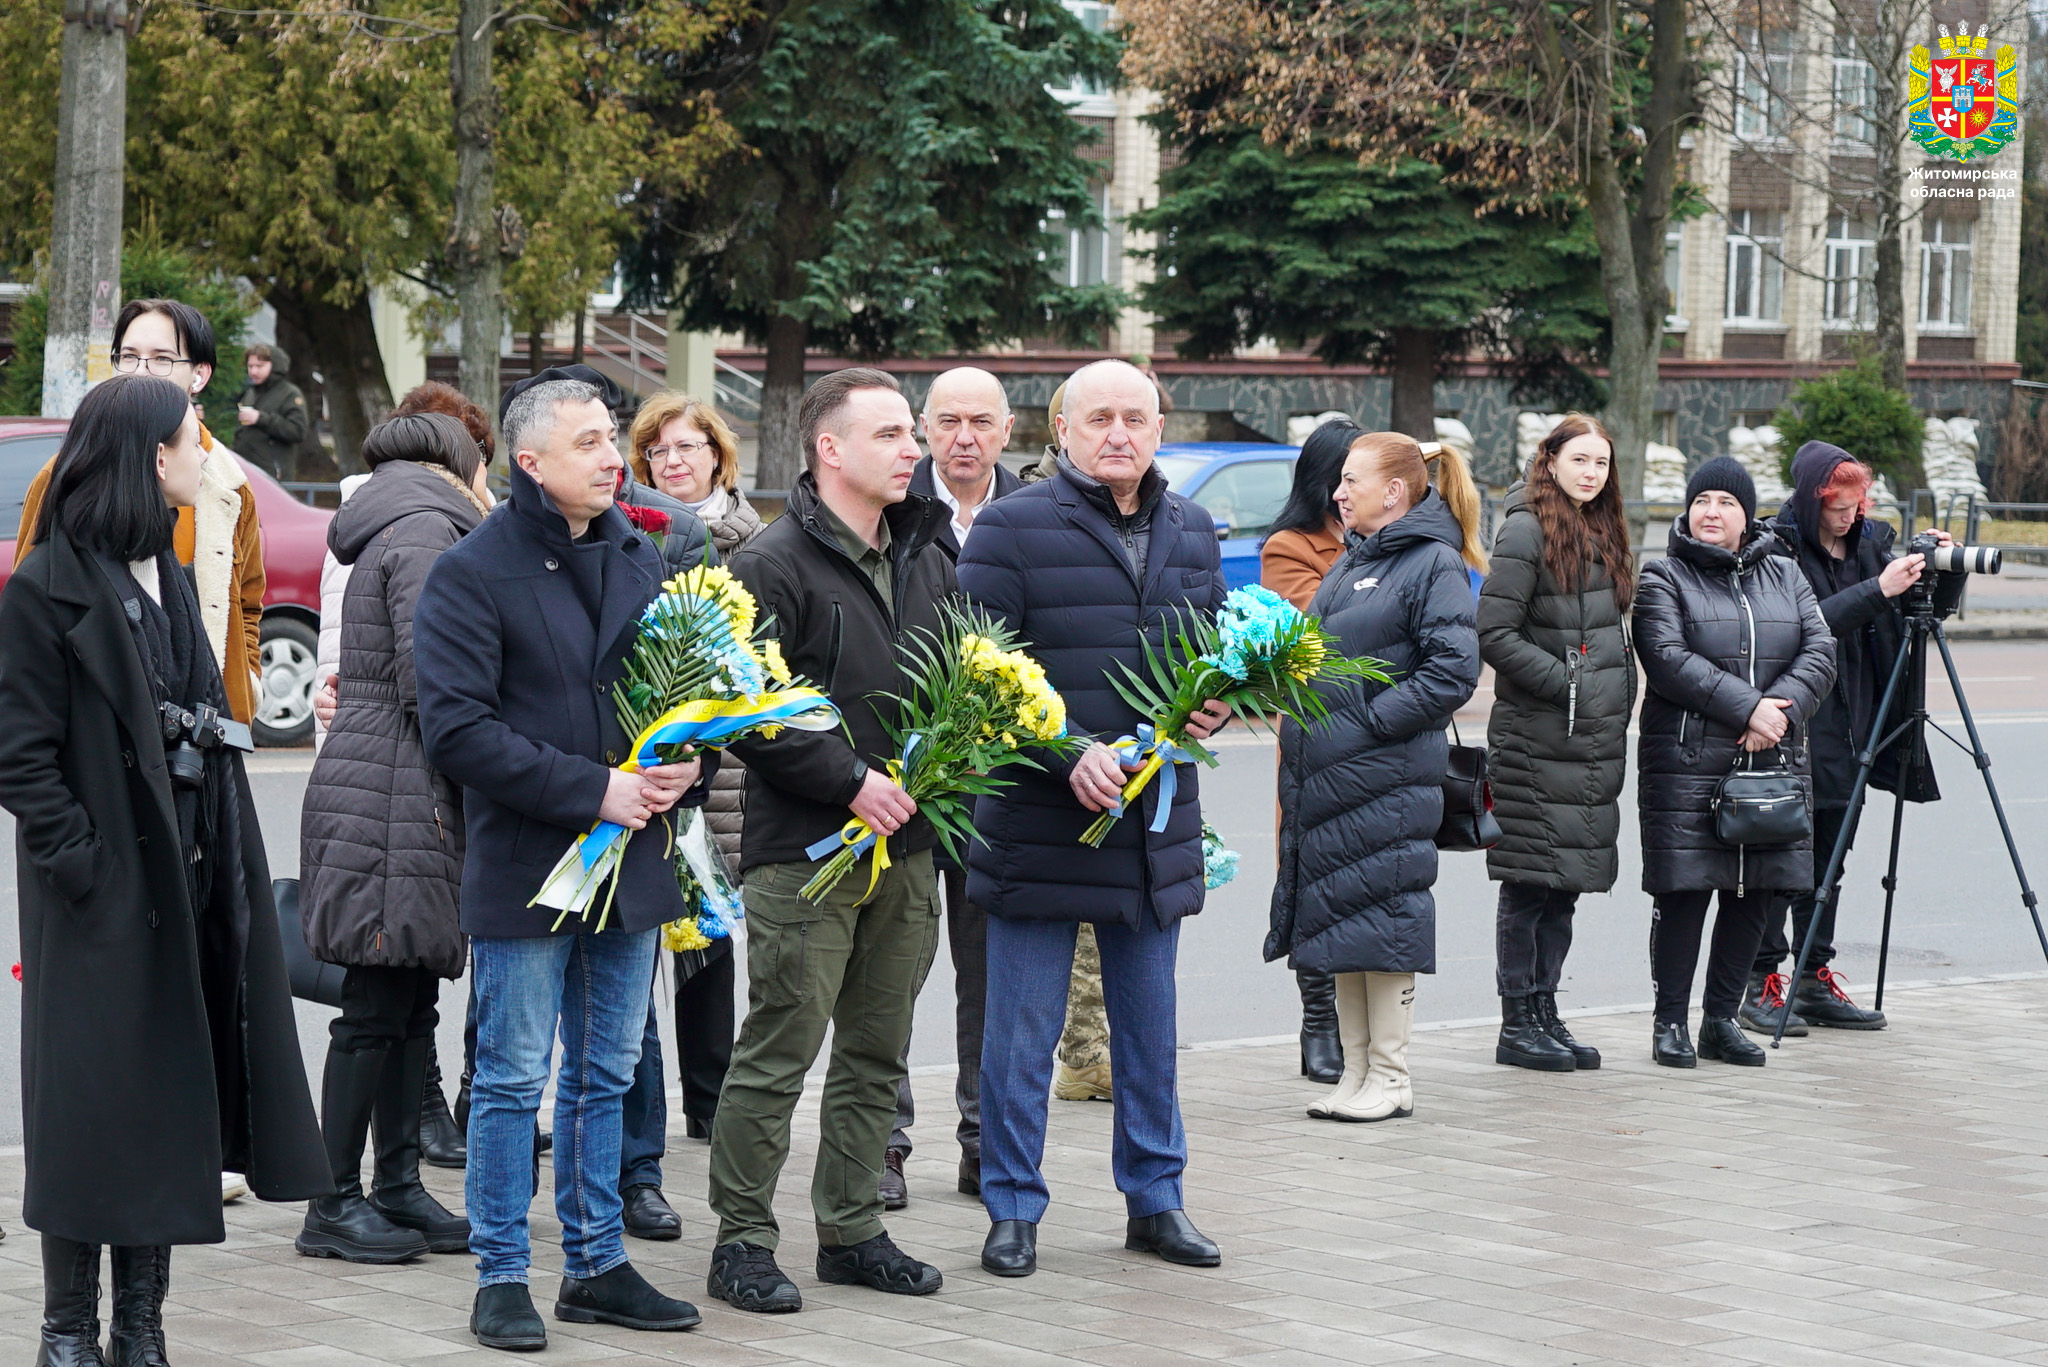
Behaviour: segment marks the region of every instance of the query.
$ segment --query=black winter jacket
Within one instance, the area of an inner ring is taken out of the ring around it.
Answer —
[[[1279,789],[1281,824],[1278,863],[1265,956],[1312,972],[1435,972],[1434,884],[1439,870],[1434,836],[1443,819],[1442,783],[1448,758],[1447,724],[1477,687],[1480,659],[1469,573],[1459,551],[1463,531],[1433,489],[1402,517],[1368,537],[1348,536],[1346,553],[1329,572],[1307,611],[1341,640],[1345,655],[1382,660],[1394,684],[1352,679],[1323,689],[1331,715],[1306,730],[1289,721],[1281,726]]]
[[[885,603],[825,520],[814,477],[805,472],[791,491],[787,511],[732,557],[731,570],[755,596],[760,620],[778,640],[790,669],[833,697],[854,740],[849,746],[845,732],[786,731],[772,739],[753,738],[729,747],[748,766],[747,807],[741,843],[741,869],[763,864],[809,862],[806,848],[843,827],[868,767],[883,770],[896,755],[884,729],[888,697],[906,690],[900,650],[911,632],[935,639],[942,627],[942,608],[958,592],[951,561],[933,542],[947,511],[935,501],[911,495],[884,511],[891,537],[893,602]],[[920,815],[889,840],[891,858],[934,847],[937,833]]]
[[[1784,755],[1811,795],[1804,735],[1834,676],[1834,644],[1810,588],[1767,528],[1753,524],[1739,553],[1703,543],[1690,536],[1681,517],[1671,530],[1666,557],[1643,567],[1633,612],[1634,636],[1647,681],[1638,748],[1639,805],[1645,892],[1751,888],[1802,890],[1813,887],[1811,841],[1766,848],[1730,848],[1717,839],[1711,805],[1716,786],[1744,754],[1739,743],[1757,703],[1766,696],[1790,700],[1788,743],[1755,758],[1768,765]]]
[[[283,348],[272,346],[272,373],[262,386],[247,385],[237,400],[237,407],[253,407],[260,415],[250,425],[240,425],[238,414],[227,415],[235,427],[230,447],[278,479],[289,477],[293,453],[304,440],[311,422],[309,407],[301,391],[289,378],[290,358]]]
[[[1837,675],[1809,727],[1815,797],[1819,806],[1847,806],[1861,749],[1868,740],[1881,696],[1904,641],[1898,600],[1885,598],[1877,580],[1893,556],[1895,532],[1888,524],[1859,517],[1845,537],[1844,558],[1836,560],[1804,529],[1818,525],[1819,492],[1850,454],[1826,443],[1808,442],[1793,463],[1794,493],[1772,524],[1782,553],[1793,558],[1805,575],[1836,642]],[[1923,753],[1906,783],[1907,800],[1932,801],[1940,797],[1930,756]],[[1871,785],[1890,792],[1896,789],[1902,747],[1896,743],[1877,759]],[[1894,724],[1908,703],[1903,693],[1893,704]]]
[[[422,734],[428,762],[463,786],[467,844],[461,895],[462,929],[471,936],[522,938],[549,936],[560,912],[528,905],[570,843],[595,825],[613,767],[624,760],[628,744],[611,694],[637,637],[635,625],[668,569],[654,546],[613,506],[592,522],[585,537],[572,543],[566,521],[533,479],[514,463],[507,502],[435,562],[415,607],[413,645]],[[635,932],[678,919],[686,912],[658,820],[628,844],[607,925]],[[706,777],[679,805],[701,805],[718,760],[715,754],[705,758]],[[589,930],[574,916],[564,919],[559,934]]]
[[[951,511],[936,495],[936,474],[933,467],[933,458],[927,454],[915,467],[909,489],[912,494],[933,498],[944,513],[936,543],[954,561],[958,561],[961,548],[953,529]],[[1023,487],[1024,481],[999,462],[992,471],[993,499],[1000,499]]]
[[[1054,476],[1009,495],[983,511],[959,561],[961,587],[971,601],[1015,630],[1067,705],[1070,731],[1112,743],[1144,720],[1112,689],[1108,673],[1119,663],[1142,668],[1141,638],[1159,646],[1176,613],[1209,616],[1220,608],[1226,591],[1212,519],[1195,504],[1168,490],[1155,465],[1141,483],[1139,513],[1124,519],[1107,488],[1062,460]],[[1079,842],[1096,815],[1082,806],[1069,786],[1072,758],[1045,771],[1012,769],[1014,786],[976,802],[977,839],[968,852],[968,897],[990,914],[1010,919],[1138,924],[1144,916],[1164,926],[1201,911],[1205,894],[1197,765],[1178,765],[1176,794],[1165,831],[1150,832],[1161,789],[1155,778],[1096,850]]]
[[[1617,588],[1603,563],[1592,562],[1576,589],[1564,590],[1546,566],[1543,528],[1521,482],[1508,493],[1479,600],[1477,618],[1482,660],[1494,667],[1496,697],[1488,728],[1491,782],[1503,839],[1486,854],[1492,878],[1580,893],[1609,891],[1618,874],[1619,797],[1625,778],[1627,728],[1635,704],[1636,676]]]
[[[353,566],[343,600],[337,712],[308,783],[301,819],[301,914],[307,947],[317,959],[346,966],[427,967],[446,979],[460,977],[467,959],[457,906],[464,854],[461,790],[429,765],[422,745],[413,650],[413,610],[435,560],[483,520],[484,511],[447,470],[423,463],[393,460],[378,467],[329,523],[329,546],[341,564]]]

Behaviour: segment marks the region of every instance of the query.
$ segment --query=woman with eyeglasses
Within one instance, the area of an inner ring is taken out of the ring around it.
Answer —
[[[765,524],[738,490],[738,441],[714,407],[674,391],[662,391],[644,402],[631,426],[629,464],[638,480],[683,503],[701,518],[718,554],[725,558],[754,538]],[[735,969],[730,938],[701,949],[674,954],[675,1007],[686,1135],[708,1142],[734,1040]],[[745,806],[745,766],[727,752],[713,783],[704,811],[728,866],[736,871]]]
[[[132,374],[107,380],[86,394],[62,442],[25,558],[0,598],[0,802],[18,822],[25,1222],[42,1233],[45,1305],[38,1362],[98,1364],[101,1248],[112,1249],[112,1362],[164,1362],[162,1310],[172,1246],[225,1240],[218,1184],[223,1169],[241,1173],[265,1201],[305,1201],[331,1190],[300,1052],[263,841],[239,749],[247,730],[220,725],[227,701],[200,600],[173,551],[178,510],[202,496],[204,459],[189,390],[168,380]]]

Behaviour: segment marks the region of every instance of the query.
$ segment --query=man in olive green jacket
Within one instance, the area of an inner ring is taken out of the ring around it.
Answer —
[[[310,420],[307,402],[299,389],[288,379],[289,357],[281,347],[258,343],[247,348],[246,365],[249,383],[238,401],[238,428],[231,443],[235,451],[282,480],[293,467],[292,454],[307,435]]]

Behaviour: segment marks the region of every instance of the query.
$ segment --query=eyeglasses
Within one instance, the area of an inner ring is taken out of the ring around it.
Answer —
[[[711,448],[711,442],[701,441],[657,445],[647,448],[646,455],[651,464],[665,464],[671,456],[686,459],[697,455]]]
[[[131,351],[121,351],[114,359],[114,366],[117,371],[128,374],[144,371],[149,375],[160,378],[168,377],[178,364],[192,364],[191,358],[179,356],[154,355],[146,357]]]

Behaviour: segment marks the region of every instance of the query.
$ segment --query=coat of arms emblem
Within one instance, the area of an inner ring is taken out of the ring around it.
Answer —
[[[1910,52],[1908,90],[1911,138],[1933,156],[1962,161],[1988,157],[2004,149],[2017,134],[2019,117],[2017,55],[2013,46],[2000,44],[1994,55],[1986,55],[1990,43],[1984,28],[1972,36],[1968,24],[1959,24],[1959,34],[1952,37],[1946,25],[1939,25],[1941,57],[1932,57],[1926,45],[1915,45]]]

